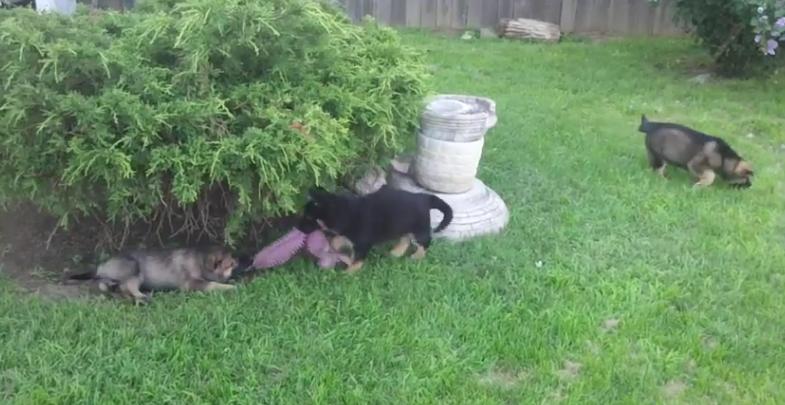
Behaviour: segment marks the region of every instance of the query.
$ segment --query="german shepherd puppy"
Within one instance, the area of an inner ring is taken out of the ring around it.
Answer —
[[[664,177],[667,165],[671,164],[688,170],[697,180],[694,187],[705,187],[710,186],[718,175],[735,187],[747,188],[751,186],[751,177],[755,175],[750,164],[732,149],[723,139],[706,134],[678,124],[670,123],[650,122],[644,114],[638,131],[645,133],[645,143],[651,167]]]
[[[140,290],[184,290],[189,291],[198,290],[205,291],[234,289],[233,285],[223,283],[232,277],[232,272],[238,265],[238,261],[223,249],[214,247],[205,249],[190,248],[138,251],[115,256],[98,266],[96,270],[86,273],[69,276],[68,279],[87,280],[97,280],[101,291],[107,292],[118,287],[123,294],[132,298],[137,305],[149,302],[149,297]]]
[[[417,251],[410,256],[415,259],[423,259],[432,239],[432,232],[438,233],[447,227],[452,220],[453,210],[445,201],[434,195],[422,193],[415,193],[394,189],[385,185],[376,192],[363,196],[346,195],[330,193],[320,189],[312,189],[309,194],[311,199],[306,205],[301,224],[317,223],[323,230],[339,235],[330,240],[335,250],[343,250],[348,243],[354,251],[353,263],[345,270],[351,274],[360,270],[372,246],[388,241],[398,239],[397,243],[390,253],[395,257],[402,257],[413,243]],[[435,230],[431,230],[430,209],[436,209],[444,213],[444,218]]]

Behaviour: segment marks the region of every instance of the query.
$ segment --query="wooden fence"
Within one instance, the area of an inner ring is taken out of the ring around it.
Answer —
[[[673,21],[673,0],[661,0],[659,6],[655,7],[650,6],[647,0],[341,0],[347,13],[354,21],[358,21],[366,15],[370,15],[386,25],[446,29],[495,27],[501,18],[531,18],[559,24],[564,33],[602,33],[618,35],[676,35],[683,32]]]

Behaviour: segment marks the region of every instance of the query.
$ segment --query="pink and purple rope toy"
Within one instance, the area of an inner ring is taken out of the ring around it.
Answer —
[[[307,234],[295,227],[285,235],[263,249],[254,256],[253,267],[257,269],[267,269],[285,264],[304,249],[318,260],[318,264],[321,268],[326,269],[334,268],[340,262],[351,264],[351,260],[345,255],[333,250],[325,234],[320,230],[316,230]]]

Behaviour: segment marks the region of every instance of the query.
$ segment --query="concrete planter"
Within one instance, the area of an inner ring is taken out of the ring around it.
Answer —
[[[472,188],[482,154],[485,135],[489,128],[495,126],[497,120],[495,102],[489,99],[481,97],[457,95],[441,95],[430,100],[421,119],[421,129],[417,136],[417,152],[415,160],[414,178],[419,184],[427,189],[442,193],[464,193]]]
[[[64,15],[73,15],[76,10],[76,0],[36,0],[36,8],[40,13],[47,12],[55,12]]]
[[[481,158],[484,142],[483,137],[471,142],[453,142],[430,138],[422,134],[418,134],[417,146],[415,178],[418,183],[427,189],[442,193],[462,193],[472,189]]]
[[[414,155],[400,155],[391,162],[387,183],[392,187],[413,192],[436,194],[451,206],[454,218],[448,227],[433,237],[457,241],[465,240],[484,235],[500,233],[509,222],[509,211],[499,195],[476,178],[487,131],[496,125],[497,119],[494,102],[488,98],[454,95],[437,96],[429,102],[421,120],[421,128],[417,136],[417,149]],[[431,210],[432,227],[437,226],[443,215],[436,210]]]
[[[432,99],[428,104],[421,119],[421,133],[430,138],[454,142],[473,142],[484,137],[487,131],[495,125],[497,120],[495,102],[487,98],[457,95],[442,95]]]

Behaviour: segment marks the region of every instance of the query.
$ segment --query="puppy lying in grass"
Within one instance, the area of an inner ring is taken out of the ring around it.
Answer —
[[[318,189],[311,190],[310,199],[305,208],[303,220],[316,223],[326,231],[338,235],[330,239],[334,250],[341,251],[350,246],[354,252],[352,264],[346,269],[350,274],[360,270],[372,246],[388,241],[398,239],[398,243],[390,253],[395,257],[402,257],[413,243],[417,251],[410,256],[415,259],[423,259],[432,240],[432,232],[439,232],[446,228],[452,220],[453,210],[445,201],[434,195],[422,193],[413,193],[384,186],[377,191],[362,197],[334,194]],[[444,213],[444,218],[434,231],[431,231],[430,209],[436,209]]]
[[[238,261],[222,248],[197,249],[191,248],[144,251],[137,251],[113,257],[98,266],[96,270],[86,273],[68,276],[69,279],[84,280],[97,280],[101,291],[106,292],[118,288],[122,294],[133,299],[136,304],[145,304],[151,299],[140,290],[198,290],[205,291],[234,289],[233,285],[223,283],[232,277],[232,272],[238,265]]]
[[[747,188],[751,186],[751,177],[755,175],[750,164],[732,149],[723,139],[706,134],[681,125],[670,123],[650,122],[644,114],[638,131],[645,133],[645,143],[651,167],[664,177],[666,168],[668,164],[687,169],[697,180],[694,187],[706,187],[712,185],[718,175],[733,186]]]

